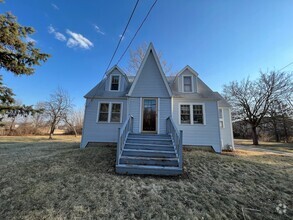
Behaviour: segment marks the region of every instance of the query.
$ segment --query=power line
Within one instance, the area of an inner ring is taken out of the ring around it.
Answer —
[[[139,0],[137,0],[135,5],[129,18],[126,26],[121,36],[120,37],[119,41],[113,54],[108,65],[102,78],[104,78],[104,77],[106,74],[112,62],[114,57],[115,57],[117,51],[124,36],[130,22],[136,9],[139,2]]]
[[[119,41],[112,56],[106,69],[103,76],[101,82],[99,83],[101,83],[107,72],[112,62],[114,57],[115,57],[117,51],[124,36],[127,29],[132,18],[135,11],[140,0],[137,0],[135,5],[132,11],[127,23],[121,36],[120,37]],[[93,99],[96,94],[96,92],[93,97],[89,100],[92,100],[90,101],[91,103]],[[87,107],[89,103],[85,105],[87,106],[85,107]],[[102,85],[100,84],[98,87],[99,87]]]
[[[122,59],[125,54],[129,48],[134,39],[143,25],[144,23],[147,19],[150,13],[157,2],[157,0],[155,0],[155,2],[153,3],[145,17],[137,30],[132,38],[130,42],[126,48],[116,64],[117,66],[118,64]]]
[[[280,71],[293,64],[293,62],[292,62],[288,64],[282,68],[277,71]]]

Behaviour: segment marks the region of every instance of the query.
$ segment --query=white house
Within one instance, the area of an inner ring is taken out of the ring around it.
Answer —
[[[234,147],[233,141],[230,106],[219,93],[213,91],[199,78],[198,73],[189,66],[184,67],[176,76],[166,76],[163,71],[153,45],[150,44],[136,76],[128,76],[116,65],[106,73],[106,77],[85,95],[86,103],[83,132],[81,143],[81,149],[91,142],[117,143],[116,172],[121,173],[146,174],[161,174],[165,175],[180,174],[182,170],[182,145],[197,147],[210,147],[219,154],[226,146]]]

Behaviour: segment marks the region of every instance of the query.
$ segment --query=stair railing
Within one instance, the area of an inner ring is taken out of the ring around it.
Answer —
[[[125,143],[127,139],[129,133],[132,132],[133,132],[133,116],[131,115],[129,115],[127,119],[124,123],[121,128],[118,128],[118,138],[117,143],[116,160],[116,165],[119,165],[119,161],[125,145]]]
[[[177,156],[178,156],[179,168],[182,168],[183,160],[182,149],[183,151],[183,131],[181,130],[179,131],[174,122],[174,121],[171,116],[167,118],[166,123],[167,134],[170,134],[172,138],[173,142],[174,143]]]

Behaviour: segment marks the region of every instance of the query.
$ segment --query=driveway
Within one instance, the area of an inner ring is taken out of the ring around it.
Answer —
[[[268,149],[261,148],[248,146],[240,145],[236,145],[235,143],[235,147],[236,151],[238,149],[243,150],[247,150],[259,152],[265,152],[269,153],[282,155],[289,156],[293,157],[293,153],[281,151]]]

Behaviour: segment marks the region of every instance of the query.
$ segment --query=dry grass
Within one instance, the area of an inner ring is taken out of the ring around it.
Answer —
[[[252,140],[244,139],[234,139],[234,143],[238,145],[250,146],[263,149],[275,150],[280,151],[293,153],[293,143],[286,143],[270,142],[266,142],[260,141],[258,146],[256,146],[252,144]]]
[[[128,176],[116,175],[114,171],[115,157],[115,147],[91,147],[84,150],[79,150],[79,138],[67,137],[59,137],[50,143],[46,137],[29,137],[16,139],[13,137],[1,138],[0,143],[0,219],[180,219],[293,219],[292,200],[293,164],[292,157],[268,154],[260,152],[240,151],[219,155],[214,153],[191,150],[184,150],[184,160],[185,174],[179,177]],[[279,203],[287,204],[287,213],[282,215],[276,213],[276,208]]]

